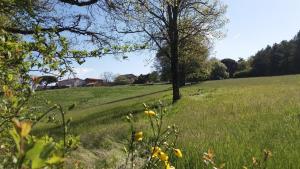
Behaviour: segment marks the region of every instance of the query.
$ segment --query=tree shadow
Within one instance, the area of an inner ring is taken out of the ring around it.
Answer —
[[[142,105],[143,101],[138,101],[135,103],[133,103],[129,105],[122,105],[108,109],[109,110],[98,111],[94,113],[81,118],[79,120],[73,121],[70,124],[70,129],[76,131],[76,130],[81,128],[85,128],[96,126],[100,124],[102,125],[111,123],[112,121],[117,122],[122,121],[122,118],[130,113],[133,114],[137,114],[143,111],[144,109]],[[46,133],[55,136],[60,136],[63,134],[63,130],[61,125],[58,125],[54,126],[40,129],[36,129],[34,132],[37,134],[42,134]],[[124,98],[104,103],[96,105],[98,106],[112,104],[120,102],[127,101],[133,99],[140,98],[160,93],[166,92],[171,90],[171,88],[166,89],[158,91],[140,95]],[[154,98],[150,98],[147,102],[154,102],[158,100]]]
[[[107,102],[100,104],[98,104],[99,106],[104,105],[115,103],[124,101],[134,99],[143,97],[152,95],[165,92],[172,90],[172,88],[168,88],[168,89],[158,91],[145,94],[141,95],[140,95],[129,97],[124,98],[112,101]]]

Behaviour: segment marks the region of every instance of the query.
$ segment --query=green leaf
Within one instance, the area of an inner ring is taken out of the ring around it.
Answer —
[[[14,77],[12,74],[8,74],[8,81],[12,81]]]
[[[50,159],[46,161],[47,164],[52,165],[61,163],[65,160],[63,158],[56,155],[53,155]]]
[[[20,141],[21,139],[17,132],[15,128],[11,130],[10,131],[10,135],[12,136],[17,147],[18,152],[20,152]]]
[[[36,169],[41,168],[47,165],[47,163],[46,163],[48,159],[51,155],[55,148],[54,144],[51,141],[50,143],[45,141],[46,140],[40,139],[42,140],[36,140],[38,141],[34,144],[33,148],[26,152],[25,158],[26,162],[30,164],[31,162],[31,167],[32,169]]]
[[[54,143],[50,143],[45,146],[44,147],[44,148],[40,155],[40,158],[45,159],[49,158],[49,157],[51,154],[55,149],[55,144]]]

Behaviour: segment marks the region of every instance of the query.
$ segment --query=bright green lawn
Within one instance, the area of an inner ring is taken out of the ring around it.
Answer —
[[[181,130],[180,143],[184,153],[184,158],[178,161],[176,168],[196,169],[203,168],[202,155],[209,148],[213,149],[216,155],[216,161],[220,163],[225,162],[227,169],[240,169],[245,165],[251,164],[253,156],[260,157],[264,149],[271,149],[273,156],[268,165],[268,169],[300,169],[300,75],[257,78],[210,81],[195,85],[182,88],[182,99],[172,107],[174,113],[169,115],[167,120],[168,124],[177,124]],[[122,156],[121,150],[122,144],[128,133],[127,125],[123,119],[129,113],[140,113],[144,109],[141,103],[146,102],[151,104],[155,101],[160,99],[169,103],[171,98],[170,85],[153,85],[151,86],[135,86],[65,89],[42,92],[38,92],[38,97],[44,97],[64,105],[76,103],[76,108],[67,115],[73,118],[72,132],[81,136],[82,146],[77,152],[73,154],[73,158],[83,160],[90,168],[96,165],[100,168],[106,168],[113,167]],[[58,133],[58,129],[42,124],[36,132]],[[144,117],[138,114],[141,124],[145,122]],[[36,98],[34,104],[42,104]]]

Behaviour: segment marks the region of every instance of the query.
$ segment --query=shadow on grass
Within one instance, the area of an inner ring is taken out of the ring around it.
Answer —
[[[169,88],[164,90],[154,92],[141,95],[134,96],[120,99],[104,103],[100,104],[99,105],[99,106],[104,105],[115,103],[129,100],[143,97],[152,95],[165,92],[173,90],[171,89],[173,88]]]
[[[80,134],[84,130],[88,131],[88,128],[97,126],[98,125],[108,124],[113,123],[122,122],[122,118],[130,113],[133,114],[137,114],[143,111],[144,109],[142,105],[143,102],[149,102],[151,107],[151,103],[152,103],[154,108],[156,100],[158,99],[155,98],[150,98],[147,100],[140,100],[135,103],[128,105],[123,105],[111,108],[111,109],[96,112],[87,116],[81,118],[81,119],[74,121],[71,122],[69,127],[75,132],[73,133]],[[62,126],[58,125],[54,126],[45,128],[35,129],[34,133],[39,135],[40,134],[45,134],[45,133],[56,136],[60,136],[63,134],[63,130]],[[98,106],[116,103],[119,102],[126,101],[138,98],[140,98],[160,93],[166,92],[171,90],[170,88],[168,89],[159,91],[131,97],[124,98],[108,102],[97,105]]]

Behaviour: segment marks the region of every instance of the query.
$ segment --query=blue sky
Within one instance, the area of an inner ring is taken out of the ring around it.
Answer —
[[[251,0],[222,0],[222,2],[228,5],[227,17],[230,21],[225,28],[227,35],[224,39],[216,41],[214,50],[212,56],[220,59],[225,58],[230,58],[237,59],[240,57],[247,58],[254,54],[259,50],[265,47],[269,44],[271,45],[277,42],[278,43],[283,40],[290,40],[300,29],[300,0]],[[117,59],[112,56],[105,56],[100,59],[90,59],[84,64],[75,68],[80,78],[91,77],[99,78],[102,72],[111,72],[118,74],[132,73],[138,75],[142,73],[147,73],[153,70],[151,61],[156,53],[144,51],[144,52],[128,54],[129,58],[126,60]]]

